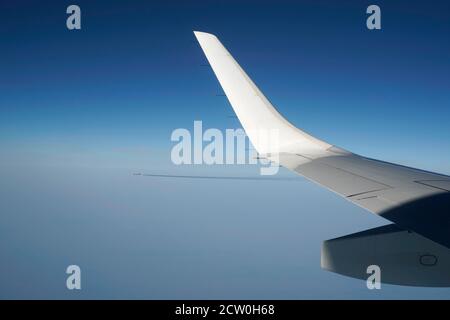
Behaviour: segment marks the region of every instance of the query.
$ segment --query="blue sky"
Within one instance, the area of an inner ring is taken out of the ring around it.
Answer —
[[[39,231],[30,229],[28,238],[20,238],[15,231],[30,228],[25,219],[43,215],[43,229],[60,241],[66,241],[79,259],[100,269],[105,260],[89,260],[75,238],[67,239],[54,226],[50,217],[70,206],[75,213],[78,205],[87,237],[94,239],[102,223],[89,220],[92,212],[101,212],[103,219],[111,219],[110,212],[130,211],[122,240],[131,246],[152,240],[158,253],[160,247],[174,253],[166,259],[186,259],[187,269],[194,261],[176,251],[180,239],[156,244],[158,238],[145,239],[145,234],[162,232],[162,237],[169,237],[171,223],[160,216],[165,212],[176,221],[178,211],[194,218],[184,224],[189,236],[210,212],[187,200],[193,197],[215,209],[215,214],[235,212],[238,208],[266,217],[259,234],[257,228],[250,233],[267,245],[264,235],[272,222],[263,205],[255,213],[251,201],[274,188],[264,181],[264,188],[208,182],[210,186],[196,182],[186,185],[190,191],[166,181],[137,182],[127,175],[134,171],[171,172],[191,171],[197,168],[176,168],[170,163],[171,131],[179,127],[192,128],[194,120],[202,120],[204,127],[235,128],[239,126],[225,97],[219,96],[221,89],[192,33],[197,30],[215,33],[281,113],[298,126],[328,142],[367,156],[450,174],[449,122],[450,118],[449,3],[444,1],[173,1],[76,1],[82,12],[82,31],[69,31],[66,27],[66,8],[72,1],[18,1],[0,4],[0,89],[0,169],[5,178],[1,185],[4,199],[1,210],[5,241],[24,250],[24,256],[3,246],[2,258],[10,260],[12,267],[27,274],[26,263],[40,260],[32,255]],[[273,249],[287,241],[294,244],[301,232],[306,239],[315,239],[314,246],[305,246],[305,251],[315,258],[304,269],[320,279],[327,277],[315,261],[322,240],[378,225],[384,222],[305,182],[299,187],[287,182],[282,183],[274,196],[277,201],[284,201],[283,217],[299,227],[282,236],[283,223],[272,239],[279,239]],[[338,279],[330,290],[312,284],[303,291],[285,284],[293,277],[299,281],[305,278],[290,271],[281,276],[274,271],[295,267],[277,262],[273,270],[266,263],[260,275],[272,284],[264,287],[267,297],[339,297],[338,287],[348,280],[357,288],[359,281]],[[176,285],[165,289],[162,282],[150,295],[144,288],[133,295],[132,284],[137,285],[139,276],[122,278],[123,286],[130,285],[119,297],[206,297],[235,297],[228,278],[239,265],[233,264],[209,278],[216,280],[214,289],[202,287],[179,296]],[[210,234],[207,230],[203,239],[193,240],[189,249],[198,255],[225,250],[215,263],[231,260],[225,248],[229,234],[223,229],[212,248],[203,248]],[[382,30],[370,31],[366,28],[366,7],[375,2],[382,9]],[[395,289],[386,297],[442,297],[442,292]],[[42,241],[40,249],[49,257],[40,267],[49,266],[56,269],[65,262]],[[8,277],[9,291],[3,291],[1,297],[26,296],[18,284],[21,274],[18,270],[17,277]],[[133,195],[116,204],[111,198],[137,187],[142,207],[135,208]],[[61,288],[32,292],[31,297],[58,297],[65,292]],[[179,273],[181,283],[192,285],[187,278],[201,279],[195,268]],[[237,194],[235,188],[244,193],[235,200],[236,207],[221,210],[221,201]],[[317,213],[299,217],[291,214],[298,209],[295,199],[307,202],[305,211]],[[123,186],[106,193],[103,183],[123,179]],[[110,288],[106,285],[97,291],[85,291],[86,297],[104,297]],[[149,224],[139,241],[130,236],[132,229]],[[229,244],[237,245],[248,238],[243,227]],[[60,227],[70,233],[71,214],[61,216]],[[254,173],[254,168],[216,168],[225,172]],[[109,220],[111,229],[105,237],[111,236],[123,226]],[[51,204],[52,194],[67,185],[56,204]],[[321,218],[331,219],[340,216],[325,232]],[[181,207],[167,206],[175,192]],[[258,297],[260,291],[244,290],[243,297]],[[164,279],[162,262],[154,272]],[[138,257],[125,250],[130,264]],[[81,194],[87,184],[92,196]],[[315,196],[324,200],[315,208]],[[120,270],[115,270],[110,277],[120,277]],[[281,251],[279,258],[289,257],[288,252]],[[42,191],[44,196],[26,200]],[[260,283],[249,276],[247,283]],[[205,191],[213,200],[205,201]],[[34,205],[19,204],[23,199]],[[307,229],[320,230],[320,236]],[[217,222],[207,220],[213,227]]]
[[[446,124],[450,120],[449,101],[448,20],[445,2],[434,2],[430,6],[420,2],[379,2],[382,9],[382,31],[368,31],[365,26],[367,1],[351,1],[340,4],[329,1],[309,1],[273,3],[265,1],[249,2],[173,2],[169,4],[137,1],[127,5],[117,1],[82,1],[78,3],[82,9],[82,31],[68,31],[65,26],[66,1],[48,2],[35,1],[1,5],[2,41],[0,45],[4,63],[0,77],[2,92],[0,103],[0,124],[2,149],[9,157],[18,148],[38,148],[42,152],[56,152],[68,145],[89,153],[93,148],[99,153],[114,149],[151,147],[163,153],[170,147],[169,133],[175,128],[192,126],[194,120],[203,120],[206,127],[239,127],[238,122],[227,117],[233,113],[225,98],[215,96],[222,91],[209,67],[202,66],[206,61],[191,31],[202,30],[217,34],[232,53],[281,112],[298,126],[336,145],[371,156],[447,172],[450,168],[441,160],[450,157],[447,141],[449,136]]]

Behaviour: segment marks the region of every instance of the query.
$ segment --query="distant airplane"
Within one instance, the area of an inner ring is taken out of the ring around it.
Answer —
[[[195,35],[239,120],[253,145],[260,155],[285,167],[334,192],[351,202],[367,210],[394,222],[400,230],[412,231],[450,249],[450,177],[442,174],[434,173],[369,158],[355,154],[318,139],[295,127],[277,111],[225,48],[216,36],[208,33],[195,31]],[[279,138],[277,144],[270,145],[258,139],[258,132],[276,130]],[[425,265],[434,261],[432,257],[423,256],[421,261]],[[334,121],[325,114],[323,120],[332,125]]]

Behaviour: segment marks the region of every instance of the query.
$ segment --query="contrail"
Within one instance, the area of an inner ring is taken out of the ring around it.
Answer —
[[[285,177],[277,177],[279,178],[274,177],[270,178],[271,177],[255,177],[233,176],[211,176],[189,175],[180,175],[158,174],[134,173],[133,175],[145,176],[149,177],[164,178],[199,179],[223,180],[250,180],[255,181],[259,180],[272,181],[303,181],[304,179],[297,177],[291,177],[293,178]]]

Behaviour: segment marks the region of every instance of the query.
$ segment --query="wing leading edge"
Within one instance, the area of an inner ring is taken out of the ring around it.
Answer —
[[[239,120],[256,150],[271,160],[336,193],[355,204],[369,211],[379,215],[397,224],[402,228],[414,231],[434,241],[450,248],[450,176],[434,173],[368,158],[349,152],[312,136],[294,126],[279,113],[257,87],[217,38],[212,34],[201,32],[194,32],[196,37]],[[278,138],[276,143],[267,143],[258,133],[276,130]]]

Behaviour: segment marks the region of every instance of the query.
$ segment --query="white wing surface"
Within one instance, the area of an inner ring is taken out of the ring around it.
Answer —
[[[403,228],[414,231],[438,243],[450,247],[450,176],[425,171],[367,158],[347,151],[314,137],[295,127],[282,116],[256,86],[217,38],[212,34],[201,32],[194,32],[233,109],[258,153],[334,192],[357,205],[369,211],[382,216]],[[268,141],[261,132],[276,132],[276,141]]]

